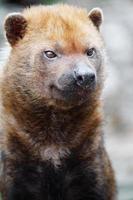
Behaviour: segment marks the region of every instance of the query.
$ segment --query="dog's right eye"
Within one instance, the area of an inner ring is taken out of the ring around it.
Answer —
[[[45,58],[46,56],[48,59],[52,59],[57,57],[56,53],[53,53],[55,52],[48,50],[50,51],[44,51]]]
[[[86,52],[88,57],[92,58],[96,53],[96,49],[95,48],[91,48],[86,51],[88,52]]]

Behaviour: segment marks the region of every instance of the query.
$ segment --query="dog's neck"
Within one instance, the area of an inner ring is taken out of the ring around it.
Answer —
[[[75,140],[79,141],[80,136],[81,138],[86,134],[93,134],[100,125],[101,121],[101,116],[99,116],[99,108],[100,106],[98,102],[94,101],[92,105],[88,107],[87,102],[83,105],[73,108],[69,110],[63,110],[55,109],[51,107],[39,107],[41,108],[32,107],[31,110],[19,106],[21,105],[16,105],[16,108],[14,108],[14,113],[10,115],[9,114],[8,115],[8,119],[11,116],[8,120],[9,125],[10,127],[10,122],[14,128],[18,126],[20,130],[30,135],[30,137],[34,139],[37,142],[48,143],[52,143],[53,141],[58,144],[60,143],[65,144],[69,144],[74,143],[75,145],[76,141]]]

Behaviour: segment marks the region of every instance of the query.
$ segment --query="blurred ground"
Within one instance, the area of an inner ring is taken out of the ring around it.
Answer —
[[[104,13],[105,19],[102,29],[103,34],[105,38],[105,43],[107,47],[108,61],[107,68],[108,72],[108,76],[104,93],[105,109],[105,140],[107,148],[114,166],[118,183],[119,189],[119,200],[133,200],[133,58],[132,54],[133,50],[133,45],[131,45],[133,42],[133,28],[132,24],[133,18],[133,0],[82,0],[84,1],[76,0],[66,0],[66,2],[76,5],[82,6],[87,8],[100,7],[102,8]],[[5,41],[3,40],[2,29],[3,17],[9,12],[20,10],[20,8],[16,7],[3,7],[1,4],[0,9],[0,47],[3,48]]]

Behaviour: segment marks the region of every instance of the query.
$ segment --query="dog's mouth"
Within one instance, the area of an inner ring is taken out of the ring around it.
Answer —
[[[75,88],[72,88],[68,86],[63,87],[56,85],[51,85],[51,90],[52,98],[56,100],[64,101],[66,103],[79,104],[83,103],[88,100],[92,92],[92,89],[90,88],[83,88],[79,87]]]

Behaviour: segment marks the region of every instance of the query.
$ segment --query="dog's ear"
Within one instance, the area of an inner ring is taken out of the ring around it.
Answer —
[[[101,23],[102,25],[103,19],[103,13],[101,9],[99,8],[94,8],[89,12],[88,16],[89,18],[97,28],[99,30]]]
[[[10,46],[14,46],[18,41],[24,37],[26,31],[27,23],[26,19],[24,17],[21,13],[12,13],[10,14],[6,17],[4,26],[6,34],[6,35],[8,42],[12,45]]]

